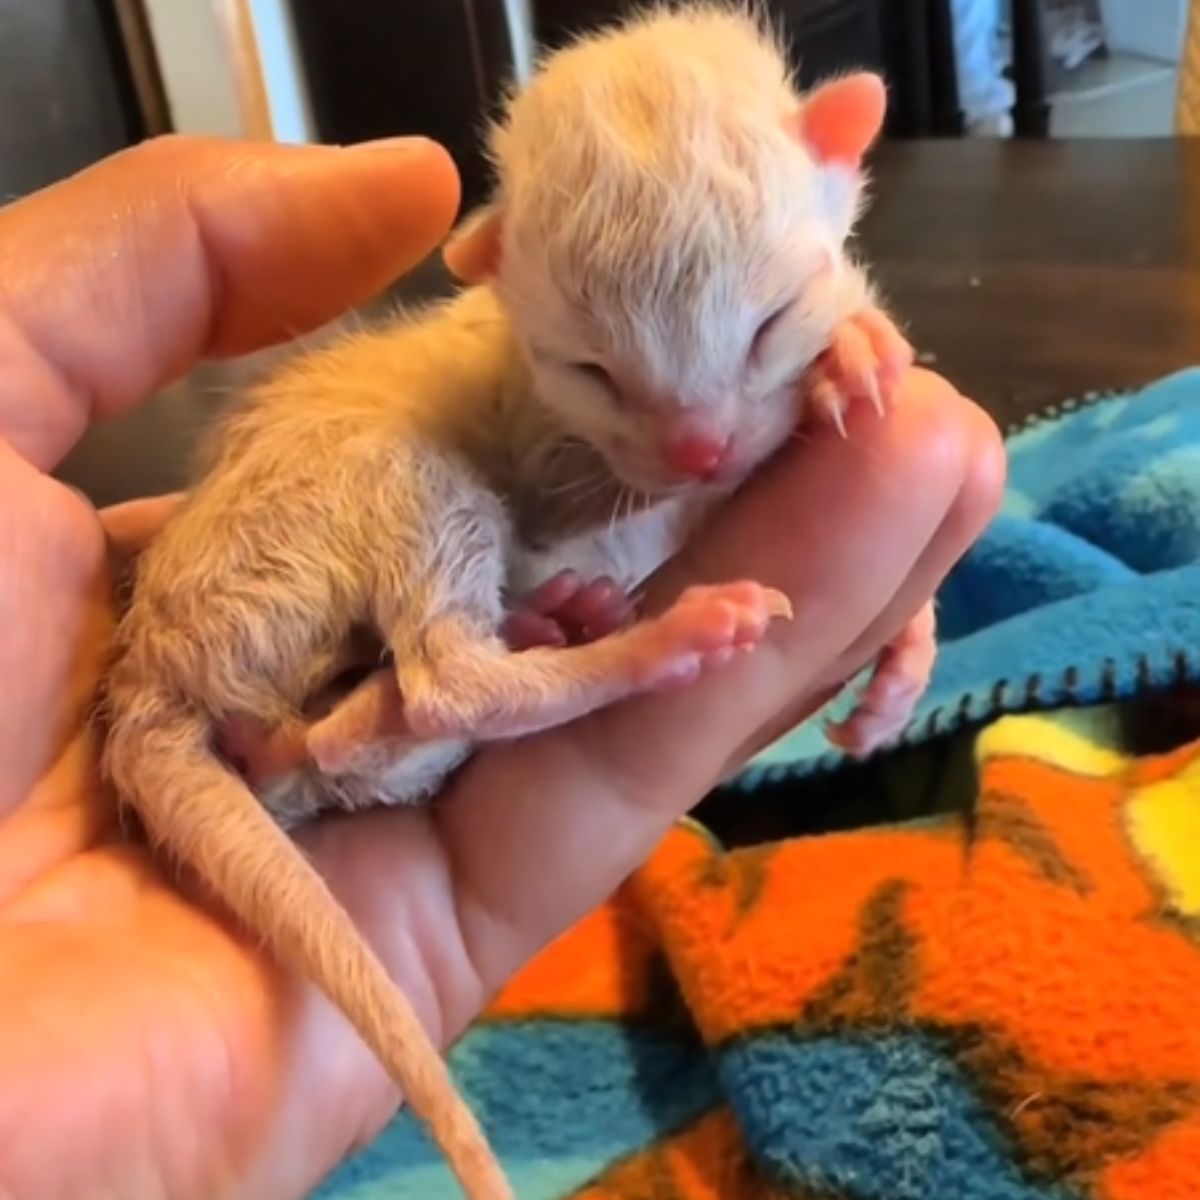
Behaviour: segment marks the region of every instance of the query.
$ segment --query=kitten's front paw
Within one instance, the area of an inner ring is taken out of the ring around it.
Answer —
[[[888,316],[880,309],[868,307],[841,322],[834,331],[829,348],[817,359],[809,375],[810,396],[819,414],[833,422],[845,436],[844,414],[849,404],[856,400],[869,400],[881,416],[893,402],[903,375],[913,365],[914,350]]]
[[[620,586],[610,578],[602,577],[586,582],[573,571],[562,571],[519,601],[510,613],[501,632],[511,649],[522,650],[538,646],[561,646],[582,644],[603,638],[630,625],[635,615],[633,602]]]

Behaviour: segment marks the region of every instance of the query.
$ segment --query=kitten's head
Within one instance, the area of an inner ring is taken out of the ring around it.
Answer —
[[[797,421],[796,379],[822,350],[837,319],[845,243],[858,213],[862,186],[861,160],[883,122],[884,92],[876,76],[855,75],[828,83],[801,99],[792,87],[785,59],[766,28],[743,13],[704,8],[644,17],[552,56],[513,103],[492,138],[500,185],[495,201],[467,222],[446,248],[446,262],[465,281],[494,283],[527,355],[539,398],[569,432],[591,443],[629,487],[657,496],[705,481],[737,482],[785,441]]]

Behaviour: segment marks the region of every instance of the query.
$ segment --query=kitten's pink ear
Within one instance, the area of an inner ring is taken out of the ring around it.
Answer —
[[[813,90],[789,121],[791,131],[805,142],[818,161],[858,167],[882,129],[887,99],[884,81],[876,74],[863,72],[832,81]]]
[[[449,271],[462,282],[470,285],[483,282],[495,276],[500,264],[502,224],[502,212],[498,207],[489,206],[471,218],[448,239],[443,248],[443,259]]]

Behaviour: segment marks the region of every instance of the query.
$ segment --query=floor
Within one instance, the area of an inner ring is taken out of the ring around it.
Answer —
[[[1069,73],[1053,99],[1051,135],[1060,138],[1105,137],[1165,137],[1174,135],[1174,109],[1178,72],[1174,65],[1123,55],[1115,55],[1108,59],[1091,60]]]

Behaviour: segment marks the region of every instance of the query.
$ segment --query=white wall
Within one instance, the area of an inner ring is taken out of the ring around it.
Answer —
[[[251,14],[258,42],[260,60],[276,139],[285,142],[307,142],[316,139],[302,65],[286,0],[250,0]]]
[[[235,137],[246,135],[239,103],[236,61],[220,11],[221,0],[145,0],[146,14],[174,127],[179,132]],[[248,52],[257,58],[266,93],[273,137],[285,142],[306,142],[314,138],[307,91],[285,0],[246,0],[252,34]]]
[[[1187,23],[1188,0],[1100,0],[1100,7],[1109,47],[1113,52],[1137,55],[1174,64],[1180,61]]]
[[[515,75],[519,82],[526,81],[532,72],[535,43],[533,20],[529,0],[503,0],[509,32]]]
[[[243,132],[233,72],[233,62],[228,55],[213,4],[194,0],[145,0],[145,11],[174,129],[180,132],[236,137]]]

